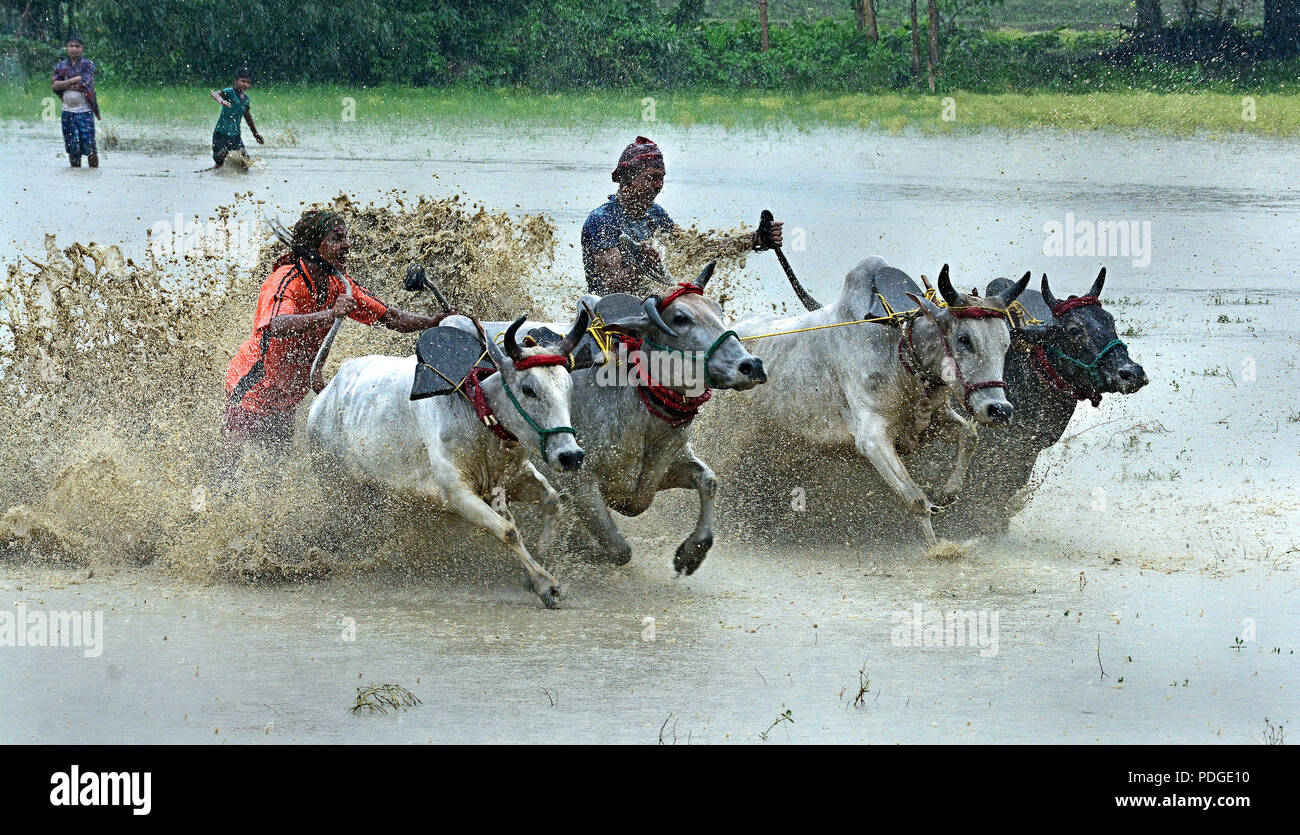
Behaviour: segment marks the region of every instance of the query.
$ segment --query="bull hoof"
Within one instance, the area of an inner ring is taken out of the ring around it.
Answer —
[[[547,591],[539,596],[545,608],[550,609],[554,609],[558,608],[558,600],[562,595],[562,589],[560,585],[556,584]]]
[[[673,563],[674,567],[678,574],[684,574],[688,576],[694,573],[703,562],[712,544],[712,537],[708,536],[697,540],[689,538],[677,547]]]
[[[932,506],[934,510],[945,510],[951,508],[957,501],[959,496],[956,492],[951,493],[946,490],[942,490],[934,495]]]
[[[627,564],[631,561],[632,555],[631,546],[625,545],[622,548],[606,553],[605,558],[608,563],[615,566],[622,566]]]

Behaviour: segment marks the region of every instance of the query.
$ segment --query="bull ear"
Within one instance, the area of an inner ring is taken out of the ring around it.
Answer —
[[[943,300],[950,306],[957,306],[960,302],[960,297],[953,287],[950,280],[949,273],[949,265],[944,263],[937,280],[937,285]]]
[[[998,297],[1004,306],[1009,305],[1019,297],[1026,288],[1031,277],[1031,271],[1026,271],[1019,281],[999,293]]]
[[[1102,267],[1100,270],[1098,275],[1088,293],[1088,295],[1096,298],[1100,296],[1104,285],[1106,274],[1106,268]]]
[[[558,346],[557,353],[567,356],[572,354],[578,343],[586,332],[590,319],[587,309],[583,307],[571,329]]]
[[[1041,282],[1040,287],[1044,302],[1049,309],[1057,307],[1058,301],[1051,291],[1046,273],[1044,273]]]
[[[697,287],[703,290],[713,274],[716,266],[716,258],[707,263],[693,283]]]
[[[945,315],[944,311],[928,299],[909,292],[905,294],[918,306],[925,318],[929,320],[938,327],[940,324],[939,318]]]

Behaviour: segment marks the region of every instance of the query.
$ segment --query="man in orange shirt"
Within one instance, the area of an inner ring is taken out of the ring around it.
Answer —
[[[343,283],[311,259],[299,259],[292,251],[278,259],[260,290],[252,334],[230,362],[225,380],[228,397],[224,429],[226,464],[232,464],[249,440],[258,440],[284,452],[292,439],[295,409],[311,388],[321,384],[310,379],[312,363],[334,320],[346,316],[367,325],[378,323],[400,332],[416,332],[438,325],[438,319],[391,308],[353,281],[353,297],[347,297]],[[306,212],[293,228],[294,238],[342,272],[349,248],[346,224],[341,216],[329,211],[315,210]]]

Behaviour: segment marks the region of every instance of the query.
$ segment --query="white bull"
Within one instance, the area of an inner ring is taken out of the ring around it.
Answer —
[[[758,413],[770,426],[817,447],[851,447],[870,461],[917,521],[928,545],[936,544],[931,515],[937,507],[915,482],[898,456],[915,451],[925,430],[936,417],[958,430],[958,462],[939,498],[945,503],[955,497],[974,449],[975,429],[950,403],[954,396],[979,424],[1007,423],[1013,414],[1001,381],[1004,358],[1010,343],[1009,327],[1004,315],[997,315],[1025,288],[1030,274],[999,296],[984,298],[955,293],[945,264],[938,281],[947,309],[909,293],[922,312],[897,326],[884,323],[856,324],[762,338],[762,351],[775,366],[769,386],[720,406]],[[875,275],[887,266],[881,258],[867,258],[850,271],[837,302],[791,318],[750,317],[734,325],[742,338],[868,319]]]
[[[599,555],[616,566],[628,563],[632,551],[610,514],[610,508],[630,517],[649,509],[657,492],[670,489],[695,489],[700,499],[700,512],[693,533],[675,550],[674,567],[679,573],[691,574],[700,566],[712,544],[716,479],[713,471],[695,455],[690,445],[691,421],[675,425],[650,413],[639,385],[611,383],[609,369],[592,368],[573,372],[573,419],[587,454],[582,472],[552,475],[553,483],[572,500],[573,513],[594,539]],[[745,390],[767,380],[762,360],[750,353],[735,337],[724,337],[728,330],[719,304],[700,293],[680,293],[666,306],[654,295],[645,300],[638,315],[606,325],[627,335],[661,344],[644,348],[649,353],[677,352],[707,371],[706,379],[713,388]],[[695,390],[688,380],[656,380],[679,394]],[[713,273],[713,262],[691,283],[702,291]],[[504,327],[504,323],[483,323],[490,336]],[[461,317],[452,317],[445,321],[466,328],[471,325]],[[596,297],[588,296],[583,301],[590,304]]]
[[[527,448],[543,450],[546,466],[569,472],[581,468],[585,453],[571,432],[539,433],[538,428],[571,427],[570,403],[573,387],[566,367],[545,364],[517,371],[514,363],[537,354],[556,353],[567,355],[587,327],[585,313],[557,349],[518,348],[514,334],[525,319],[520,318],[507,331],[504,350],[489,339],[486,349],[498,372],[482,380],[481,389],[491,413],[520,443],[506,444],[485,427],[466,398],[453,394],[412,401],[409,397],[416,370],[416,357],[369,356],[347,361],[311,406],[307,427],[312,453],[325,478],[341,475],[356,481],[436,501],[495,536],[517,556],[545,607],[554,608],[561,593],[560,583],[531,557],[512,521],[498,514],[488,502],[495,487],[505,489],[507,498],[537,501],[544,515],[538,550],[545,554],[559,502],[558,495],[528,459]]]

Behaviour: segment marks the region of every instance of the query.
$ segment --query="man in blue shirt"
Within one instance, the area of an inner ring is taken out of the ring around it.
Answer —
[[[659,263],[659,253],[648,241],[653,235],[677,231],[678,227],[661,206],[653,202],[664,186],[665,169],[662,152],[655,143],[639,135],[622,153],[612,176],[619,189],[608,201],[590,213],[582,229],[581,239],[584,270],[590,291],[599,295],[623,291],[643,296],[654,289],[646,274]],[[745,240],[750,249],[758,250],[782,244],[781,222],[773,222],[770,239],[765,243],[756,231]],[[635,242],[632,247],[619,245],[624,234]]]

